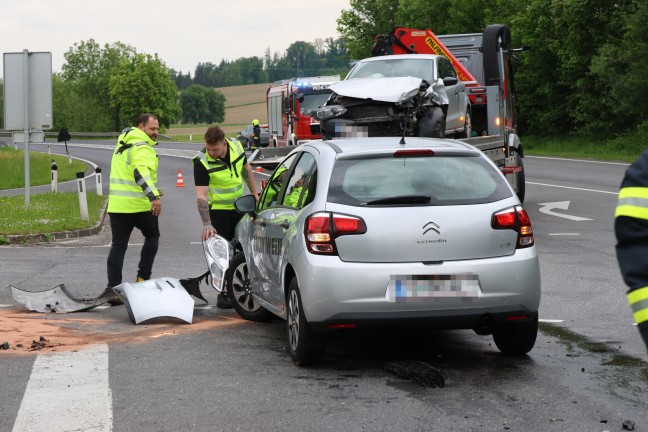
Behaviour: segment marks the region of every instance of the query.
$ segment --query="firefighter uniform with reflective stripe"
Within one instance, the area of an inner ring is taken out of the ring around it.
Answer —
[[[633,316],[645,343],[648,349],[648,148],[627,170],[621,185],[615,216],[615,232],[617,240],[616,251],[620,268],[623,278],[629,289],[627,296],[633,312]]]

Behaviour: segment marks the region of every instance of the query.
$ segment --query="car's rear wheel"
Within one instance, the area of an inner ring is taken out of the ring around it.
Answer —
[[[323,355],[325,347],[323,335],[313,331],[306,319],[304,314],[300,291],[296,277],[293,277],[289,285],[288,298],[287,323],[287,331],[290,355],[294,363],[299,366],[307,366],[317,364]]]
[[[252,297],[250,279],[247,264],[243,252],[239,252],[233,257],[227,274],[228,294],[233,307],[242,318],[252,321],[267,321],[271,318],[271,313],[259,305]]]
[[[435,107],[427,110],[419,121],[418,126],[418,131],[417,135],[420,137],[445,138],[445,115],[443,111],[440,107]]]
[[[538,326],[537,316],[534,320],[527,322],[513,322],[500,324],[496,325],[493,331],[493,338],[496,345],[503,354],[510,355],[522,355],[528,353],[533,347],[537,338]]]

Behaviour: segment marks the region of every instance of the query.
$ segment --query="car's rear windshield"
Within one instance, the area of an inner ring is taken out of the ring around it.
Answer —
[[[437,156],[397,158],[390,155],[385,157],[361,159],[344,159],[336,161],[332,174],[328,195],[328,201],[343,204],[357,206],[425,205],[463,205],[493,202],[512,196],[511,192],[505,180],[491,164],[478,155],[474,156]]]

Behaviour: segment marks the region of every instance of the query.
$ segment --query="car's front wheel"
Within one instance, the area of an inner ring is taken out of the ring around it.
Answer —
[[[290,355],[294,363],[299,366],[307,366],[316,364],[323,355],[325,347],[323,335],[313,331],[306,319],[304,314],[300,291],[296,277],[293,277],[290,283],[288,292],[287,331]]]
[[[465,114],[463,131],[458,133],[457,136],[459,138],[470,138],[472,133],[472,129],[470,112],[468,109]]]
[[[232,259],[227,275],[228,292],[232,305],[238,314],[246,320],[262,322],[270,319],[271,313],[259,305],[252,297],[250,279],[247,264],[243,252],[239,252]]]
[[[534,320],[527,322],[514,322],[499,324],[493,329],[493,338],[496,345],[503,354],[510,355],[522,355],[528,353],[533,347],[537,338],[538,326],[537,316]]]

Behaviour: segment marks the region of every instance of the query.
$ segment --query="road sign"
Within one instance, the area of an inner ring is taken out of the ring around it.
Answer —
[[[4,117],[6,130],[28,130],[32,129],[43,130],[51,129],[53,125],[52,106],[52,57],[50,52],[29,52],[25,50],[19,53],[3,53],[4,101]]]

